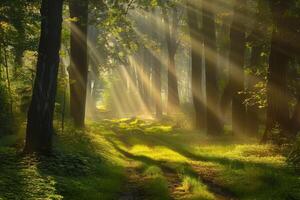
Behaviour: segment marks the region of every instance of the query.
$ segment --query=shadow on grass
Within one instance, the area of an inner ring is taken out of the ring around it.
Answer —
[[[266,169],[279,170],[285,169],[279,166],[275,166],[271,164],[252,161],[253,160],[242,161],[238,159],[207,155],[202,155],[194,153],[189,149],[188,144],[181,144],[184,143],[172,134],[166,135],[168,134],[161,134],[155,133],[157,134],[137,133],[133,132],[125,134],[121,134],[116,131],[116,135],[110,135],[121,141],[125,146],[130,147],[137,145],[145,145],[151,147],[158,146],[162,146],[174,151],[187,158],[196,161],[211,162],[220,164],[229,167],[233,169],[243,169],[247,167],[257,167]]]
[[[216,193],[224,193],[229,196],[236,196],[248,198],[265,199],[269,197],[273,199],[297,199],[299,196],[296,188],[299,186],[299,180],[294,176],[294,172],[286,165],[280,165],[252,160],[241,160],[237,158],[224,157],[222,154],[216,156],[208,154],[194,152],[190,147],[191,143],[194,147],[197,143],[201,145],[198,136],[198,141],[188,141],[180,140],[181,136],[178,134],[185,134],[183,133],[157,133],[148,133],[144,130],[132,131],[129,129],[119,132],[120,128],[112,129],[115,133],[110,135],[107,139],[114,143],[114,148],[118,149],[124,156],[144,163],[147,165],[154,165],[178,173],[178,168],[184,168],[184,173],[196,178],[199,176],[199,172],[189,165],[189,161],[184,161],[180,163],[162,160],[153,160],[147,156],[135,155],[123,149],[132,147],[136,145],[142,145],[149,147],[162,147],[171,150],[192,161],[198,161],[214,163],[223,166],[218,177],[220,178],[217,184],[212,180],[203,178],[203,182],[210,186],[211,191],[216,191]],[[124,148],[120,148],[119,146],[123,146]],[[188,137],[188,134],[183,137]]]
[[[39,173],[38,169],[39,157],[36,155],[26,155],[26,156],[16,153],[15,149],[9,148],[2,148],[0,156],[1,161],[0,166],[1,173],[0,174],[0,199],[46,199],[51,197],[53,199],[62,199],[57,190],[56,189],[56,182],[54,178],[43,174]]]
[[[87,135],[87,133],[69,130],[63,135],[61,134],[55,137],[54,148],[53,154],[45,156],[36,154],[28,155],[23,155],[16,152],[15,148],[9,147],[0,147],[0,199],[18,199],[22,200],[39,199],[49,199],[54,200],[63,199],[82,200],[86,199],[91,200],[106,200],[117,199],[119,195],[121,186],[125,179],[122,166],[116,165],[108,162],[102,156],[102,149],[107,147],[101,147],[102,141],[96,144],[93,140],[92,135]]]
[[[176,175],[180,179],[185,176],[187,176],[195,178],[195,180],[202,179],[203,183],[207,185],[209,190],[216,194],[228,197],[232,199],[236,198],[235,194],[230,191],[229,189],[222,186],[214,183],[210,180],[204,179],[201,177],[199,177],[199,175],[188,163],[176,162],[167,161],[155,160],[146,156],[140,155],[135,155],[119,147],[111,138],[107,138],[107,140],[111,142],[111,143],[114,147],[116,149],[127,158],[140,162],[147,166],[155,166],[160,168],[165,173],[171,173]],[[169,199],[171,195],[172,194],[169,194]],[[181,181],[183,180],[178,180]]]

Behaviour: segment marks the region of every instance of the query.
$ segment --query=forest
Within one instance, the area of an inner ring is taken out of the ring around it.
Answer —
[[[232,200],[300,200],[300,0],[0,0],[0,200]]]

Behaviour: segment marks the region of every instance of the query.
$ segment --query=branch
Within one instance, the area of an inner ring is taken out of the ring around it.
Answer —
[[[132,5],[135,1],[136,0],[130,0],[130,1],[127,6],[127,8],[125,12],[125,17],[127,15]]]

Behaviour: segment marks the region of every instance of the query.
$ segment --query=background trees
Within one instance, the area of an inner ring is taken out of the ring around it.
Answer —
[[[2,0],[0,9],[0,199],[100,199],[146,198],[171,199],[175,197],[179,199],[299,199],[299,187],[300,145],[299,141],[300,119],[300,65],[299,61],[300,47],[300,0],[104,0],[46,0],[40,1]]]
[[[76,125],[80,127],[84,126],[86,107],[90,108],[88,118],[127,117],[139,116],[160,118],[165,115],[172,118],[179,118],[186,122],[193,122],[193,127],[213,135],[218,135],[229,128],[235,134],[263,135],[261,130],[265,130],[263,141],[271,138],[275,129],[280,129],[283,137],[294,137],[298,130],[298,87],[297,83],[299,44],[298,1],[283,2],[271,2],[259,0],[229,1],[227,3],[190,0],[186,1],[121,1],[117,2],[103,1],[76,2],[71,0],[63,9],[64,24],[62,34],[61,69],[58,73],[59,81],[59,88],[56,101],[55,117],[68,116],[70,106],[70,115]],[[38,2],[22,2],[15,1],[4,1],[0,14],[1,24],[1,77],[3,88],[3,106],[13,114],[27,110],[31,94],[38,72],[34,69],[39,31]],[[69,80],[69,86],[60,85]]]

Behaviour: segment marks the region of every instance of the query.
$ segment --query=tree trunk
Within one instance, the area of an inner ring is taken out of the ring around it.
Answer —
[[[91,48],[89,48],[88,55],[88,62],[90,66],[90,70],[88,74],[87,99],[87,105],[86,113],[87,113],[92,117],[96,114],[97,110],[97,91],[100,86],[99,74],[100,76],[99,66],[102,60],[103,60],[102,55],[104,55],[100,51],[97,44],[97,39],[99,35],[99,32],[95,26],[96,25],[90,25],[88,28],[88,33],[89,43],[91,46]]]
[[[245,131],[247,135],[249,135],[253,136],[253,135],[258,133],[259,129],[259,109],[257,105],[247,105],[246,120],[246,129]],[[255,41],[252,41],[252,45],[250,62],[250,66],[253,70],[253,71],[260,66],[261,62],[260,56],[262,51],[262,45],[258,44],[257,45]],[[258,82],[257,78],[252,76],[254,76],[254,74],[250,74],[248,78],[248,90],[252,93],[256,92],[256,88],[255,87]],[[259,35],[257,33],[255,37]],[[254,37],[253,40],[257,40]]]
[[[180,102],[179,99],[178,86],[176,68],[175,61],[175,57],[177,49],[177,46],[176,41],[174,37],[174,33],[172,36],[172,32],[175,31],[175,22],[176,18],[177,17],[173,16],[172,23],[170,23],[169,17],[166,9],[163,9],[163,14],[166,25],[166,33],[165,31],[167,44],[168,54],[168,72],[167,70],[168,78],[168,96],[167,113],[170,114],[175,113],[178,111]],[[173,12],[178,12],[174,10]]]
[[[70,17],[78,20],[71,23],[71,39],[70,44],[71,64],[69,72],[70,80],[70,105],[71,117],[73,118],[75,126],[80,127],[84,127],[85,113],[86,102],[87,86],[88,67],[87,56],[87,31],[88,9],[88,1],[70,0],[69,4],[70,12]]]
[[[279,129],[286,134],[288,129],[289,111],[287,95],[287,77],[289,57],[289,52],[283,41],[285,40],[284,32],[286,22],[284,17],[289,3],[283,0],[275,2],[271,2],[271,10],[274,24],[272,37],[271,44],[271,49],[269,61],[269,67],[267,79],[267,109],[266,128],[261,142],[266,142],[269,138],[269,134],[275,126],[279,126]]]
[[[38,55],[37,69],[32,99],[28,113],[28,118],[27,123],[25,152],[47,152],[51,151],[53,130],[53,115],[55,104],[55,100],[57,84],[57,79],[59,63],[59,54],[61,39],[62,11],[63,0],[43,0],[41,8],[41,32]]]
[[[198,129],[204,129],[205,127],[205,111],[203,103],[202,88],[201,90],[202,80],[202,52],[201,54],[202,48],[202,38],[200,33],[200,29],[198,26],[198,16],[197,12],[199,12],[199,9],[195,9],[195,5],[189,0],[187,4],[188,20],[189,31],[190,33],[191,47],[192,77],[192,92],[193,100],[195,111],[195,128]]]
[[[246,41],[245,34],[245,30],[244,23],[240,17],[244,15],[243,8],[245,1],[239,1],[235,0],[235,5],[233,19],[230,32],[230,40],[231,48],[229,58],[230,56],[230,79],[229,81],[232,100],[232,130],[234,134],[243,134],[245,130],[245,117],[246,109],[243,103],[243,95],[240,94],[240,92],[244,91],[244,65],[245,45]]]
[[[203,37],[205,52],[206,82],[206,99],[207,97],[206,104],[207,102],[206,109],[206,117],[207,115],[206,123],[207,133],[211,135],[217,135],[221,133],[220,128],[221,124],[219,118],[220,117],[219,112],[218,94],[217,75],[217,53],[216,38],[215,17],[212,8],[214,8],[213,4],[203,0],[202,10],[203,16]]]

